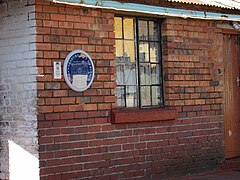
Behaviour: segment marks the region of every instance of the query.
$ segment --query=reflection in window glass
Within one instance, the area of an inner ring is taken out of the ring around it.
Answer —
[[[135,50],[134,41],[124,41],[124,52],[125,62],[135,62]]]
[[[134,30],[133,19],[131,18],[124,18],[124,39],[132,39],[133,41],[134,37]]]
[[[151,83],[151,73],[150,64],[148,63],[141,63],[140,66],[140,77],[141,85],[150,85]]]
[[[153,22],[154,21],[149,21],[149,40],[154,41],[156,41],[158,38],[158,31],[159,33],[157,23]]]
[[[122,32],[122,18],[118,17],[115,17],[114,20],[114,25],[115,29],[114,27],[115,33],[115,38],[122,38],[123,37]]]
[[[143,107],[146,106],[150,106],[151,104],[151,93],[150,86],[141,86],[141,103]]]
[[[126,86],[126,103],[127,107],[134,107],[138,106],[138,99],[137,90],[136,86]]]
[[[125,85],[136,85],[137,83],[136,68],[136,67],[135,63],[126,63],[124,67],[125,67],[124,72]]]
[[[160,93],[161,95],[160,91],[160,87],[158,86],[152,86],[152,105],[160,105]]]
[[[119,58],[123,58],[123,40],[117,40],[115,41],[116,53],[116,57]]]
[[[147,21],[144,21],[140,20],[138,24],[139,32],[139,40],[148,40],[148,25]]]
[[[150,43],[150,61],[154,63],[158,63],[159,61],[159,43],[151,42]]]
[[[152,64],[151,67],[151,82],[152,86],[154,84],[160,84],[160,69],[159,64]]]
[[[117,84],[120,85],[135,85],[137,84],[136,67],[135,63],[118,63],[117,66]]]
[[[139,45],[139,58],[140,62],[149,62],[149,44],[144,42],[141,42]]]
[[[125,81],[123,80],[125,79],[124,76],[124,65],[118,64],[116,68],[117,68],[117,84],[120,85],[124,85]]]
[[[124,93],[125,95],[124,87],[125,86],[117,86],[117,104],[122,107],[125,107],[125,100]]]

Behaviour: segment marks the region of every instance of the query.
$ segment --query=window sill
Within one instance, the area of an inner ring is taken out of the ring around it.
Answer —
[[[178,113],[176,109],[174,108],[170,108],[167,107],[163,108],[158,108],[140,109],[118,109],[112,110],[112,123],[118,124],[123,123],[131,123],[142,122],[157,121],[161,121],[177,119],[178,117]]]

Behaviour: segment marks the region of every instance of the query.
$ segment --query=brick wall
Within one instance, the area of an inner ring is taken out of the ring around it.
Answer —
[[[34,49],[35,35],[34,21],[32,20],[34,13],[34,7],[30,1],[24,0],[20,1],[19,0],[0,1],[0,160],[0,179],[13,179],[38,179],[39,173],[38,167],[39,167],[37,158],[38,154],[37,125],[37,120],[36,99],[37,95],[36,88],[36,63],[35,59],[36,53]],[[32,171],[28,171],[30,167]]]
[[[165,74],[165,93],[167,100],[167,104],[171,106],[176,106],[179,110],[179,120],[183,122],[179,124],[173,129],[178,131],[178,143],[185,144],[189,160],[188,164],[191,172],[203,168],[213,168],[223,160],[224,156],[223,139],[224,124],[223,115],[223,74],[224,70],[223,63],[223,39],[222,30],[216,27],[222,22],[195,20],[169,19],[163,26],[163,54]]]
[[[113,14],[105,10],[86,8],[40,1],[37,1],[36,10],[37,38],[37,63],[39,76],[37,80],[38,96],[38,119],[39,135],[40,171],[41,179],[94,179],[98,178],[103,179],[138,179],[150,177],[157,178],[176,176],[192,172],[198,172],[215,168],[223,161],[223,143],[222,78],[222,38],[221,31],[217,28],[217,22],[200,20],[166,19],[162,27],[165,88],[166,104],[175,107],[179,112],[179,118],[174,120],[149,122],[118,124],[111,124],[111,109],[116,108],[115,88],[116,88],[115,80],[114,29]],[[67,54],[74,49],[82,49],[89,53],[95,63],[96,73],[94,81],[90,89],[81,93],[70,90],[63,79],[54,81],[52,71],[53,61],[63,61]]]

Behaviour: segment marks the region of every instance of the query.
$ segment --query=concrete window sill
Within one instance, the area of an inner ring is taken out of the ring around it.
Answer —
[[[178,117],[178,113],[176,109],[174,108],[169,108],[165,107],[167,108],[155,108],[137,109],[118,109],[112,110],[112,123],[118,124],[123,123],[133,123],[140,122],[159,121],[170,120],[177,119]]]

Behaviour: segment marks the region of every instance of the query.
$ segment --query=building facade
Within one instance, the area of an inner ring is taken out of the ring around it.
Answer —
[[[227,158],[239,157],[240,148],[237,142],[239,133],[238,94],[239,58],[239,32],[236,27],[240,17],[239,9],[224,5],[162,1],[158,2],[152,1],[128,1],[120,3],[114,1],[104,2],[85,1],[80,3],[72,1],[64,2],[34,1],[0,1],[0,52],[1,56],[0,73],[0,135],[0,179],[40,179],[44,180],[59,179],[160,179],[185,175],[215,169],[221,166]],[[82,92],[77,92],[69,88],[62,74],[61,79],[54,79],[53,62],[59,62],[63,65],[66,57],[70,52],[77,49],[87,52],[93,61],[95,68],[95,77],[90,88]],[[236,26],[230,26],[234,22]],[[26,166],[21,165],[25,162]]]

